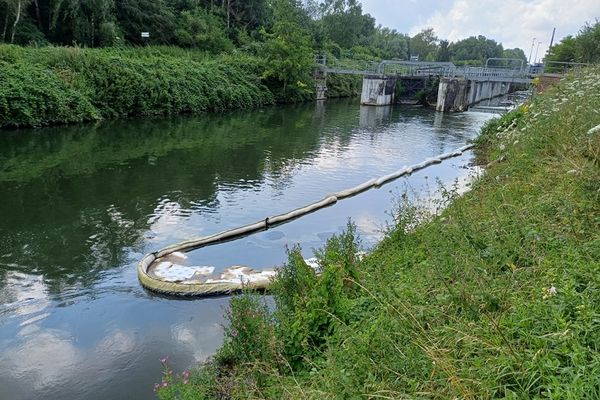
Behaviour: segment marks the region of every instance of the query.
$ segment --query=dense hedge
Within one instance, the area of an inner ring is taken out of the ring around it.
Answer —
[[[99,115],[97,110],[86,96],[70,86],[56,72],[41,65],[28,65],[24,63],[11,64],[0,60],[0,126],[14,126],[31,125],[35,126],[47,124],[77,122],[88,120],[97,119]]]
[[[250,108],[273,103],[274,96],[260,81],[261,64],[259,60],[245,55],[225,56],[209,59],[204,53],[179,51],[174,52],[168,48],[136,49],[24,48],[13,46],[0,46],[0,127],[37,126],[128,116],[161,115],[230,109]]]

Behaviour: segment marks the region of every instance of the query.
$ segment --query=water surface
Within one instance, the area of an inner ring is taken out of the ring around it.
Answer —
[[[152,384],[160,379],[160,357],[168,355],[177,372],[206,359],[222,342],[223,309],[229,301],[226,297],[180,300],[153,295],[139,286],[134,266],[144,253],[192,236],[211,234],[303,206],[332,192],[347,188],[461,146],[475,135],[490,115],[474,113],[446,115],[411,107],[360,107],[355,99],[242,112],[163,119],[113,121],[89,125],[0,133],[0,366],[0,399],[152,399]],[[425,199],[436,190],[438,181],[448,185],[466,180],[471,153],[458,157],[274,229],[231,242],[189,253],[191,264],[223,267],[239,264],[260,268],[284,263],[286,247],[300,244],[308,257],[332,235],[342,231],[349,217],[355,222],[367,249],[380,240],[397,198],[405,192]]]

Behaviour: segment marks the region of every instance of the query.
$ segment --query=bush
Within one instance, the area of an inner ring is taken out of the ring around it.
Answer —
[[[225,327],[225,337],[224,344],[217,355],[217,360],[222,364],[230,365],[257,362],[273,362],[275,358],[275,347],[271,317],[264,299],[255,293],[248,292],[232,297],[228,310],[225,315],[227,323]]]
[[[98,119],[99,115],[96,109],[86,97],[66,84],[56,72],[52,70],[39,65],[30,65],[0,61],[0,127],[38,126],[69,122],[79,122]]]
[[[208,59],[203,52],[167,48],[115,49],[45,48],[41,49],[21,48],[14,46],[0,46],[0,60],[5,60],[0,75],[0,102],[1,112],[0,127],[15,126],[34,126],[127,116],[163,115],[252,108],[274,103],[274,96],[258,79],[262,63],[250,57]]]

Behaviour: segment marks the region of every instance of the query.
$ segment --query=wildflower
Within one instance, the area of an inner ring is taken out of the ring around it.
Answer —
[[[186,370],[182,372],[182,376],[186,379],[189,378],[190,374],[190,372]]]
[[[164,356],[166,357],[163,357],[159,359],[160,363],[164,365],[165,364],[168,362],[168,356]]]
[[[598,125],[594,127],[589,130],[587,134],[590,135],[594,134],[598,132],[600,132],[600,125]]]
[[[231,333],[231,334],[234,338],[238,336],[238,332],[235,330],[234,329]]]
[[[557,289],[553,286],[552,286],[548,289],[548,293],[551,297],[552,296],[556,295],[557,291]]]
[[[154,385],[154,392],[158,391],[160,389],[161,385],[162,384],[156,383]]]

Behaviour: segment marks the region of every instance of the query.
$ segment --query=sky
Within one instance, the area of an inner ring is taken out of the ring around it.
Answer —
[[[363,11],[375,17],[378,24],[412,35],[427,27],[432,27],[439,38],[454,41],[471,36],[482,35],[502,43],[505,48],[521,47],[528,57],[532,53],[532,62],[537,50],[538,60],[542,58],[549,46],[553,28],[556,28],[555,43],[567,35],[575,35],[586,22],[594,23],[596,18],[600,18],[600,0],[361,0]]]

